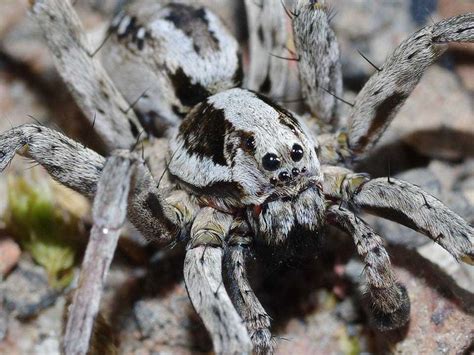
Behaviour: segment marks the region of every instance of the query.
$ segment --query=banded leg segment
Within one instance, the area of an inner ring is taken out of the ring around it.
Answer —
[[[451,42],[474,42],[474,12],[464,15],[453,17],[426,27],[415,33],[403,42],[399,46],[388,58],[382,67],[368,81],[358,95],[350,115],[348,143],[353,154],[362,155],[372,148],[377,142],[419,81],[425,71],[447,48],[446,43]]]
[[[119,152],[106,160],[105,166],[97,187],[97,193],[94,199],[93,208],[93,226],[82,265],[79,283],[73,299],[72,306],[68,317],[63,345],[64,354],[87,354],[95,318],[98,312],[103,287],[117,244],[121,228],[125,220],[127,212],[127,201],[130,189],[131,176],[134,170],[135,162]]]
[[[474,229],[461,217],[447,207],[440,201],[413,184],[393,178],[379,178],[370,180],[367,175],[354,173],[347,169],[336,167],[323,167],[324,179],[324,191],[327,198],[336,201],[344,201],[351,207],[355,209],[362,209],[367,212],[393,221],[406,226],[427,236],[444,248],[457,259],[474,265]]]
[[[328,221],[353,237],[358,253],[362,258],[365,265],[364,271],[367,282],[367,289],[372,307],[372,320],[375,326],[382,330],[388,330],[397,328],[402,326],[409,320],[410,306],[410,302],[405,287],[397,282],[392,270],[389,257],[384,247],[381,237],[376,234],[368,224],[348,210],[335,206],[331,206],[328,210]]]
[[[272,354],[275,345],[270,330],[270,318],[253,291],[247,277],[246,262],[249,251],[249,246],[252,242],[248,228],[242,220],[235,220],[231,229],[227,247],[225,260],[228,278],[230,285],[230,296],[237,310],[245,323],[254,347],[254,352],[258,354]]]
[[[288,36],[288,32],[286,26],[286,17],[283,6],[277,3],[273,0],[245,0],[248,24],[249,28],[250,60],[250,65],[246,81],[245,87],[274,98],[280,98],[284,95],[287,79],[289,66],[288,61],[283,59],[289,55],[286,47]]]
[[[252,343],[242,320],[236,311],[226,291],[222,277],[223,242],[229,231],[232,221],[232,216],[218,212],[212,208],[206,207],[199,212],[194,221],[191,230],[191,237],[186,254],[184,265],[184,279],[189,296],[194,307],[210,334],[215,352],[221,354],[250,353],[252,349]]]
[[[339,114],[339,102],[337,98],[342,96],[342,75],[339,48],[335,34],[329,25],[329,15],[326,1],[298,0],[294,9],[293,26],[294,39],[296,48],[302,93],[313,115],[324,122],[331,125],[334,129],[341,128],[344,124]]]

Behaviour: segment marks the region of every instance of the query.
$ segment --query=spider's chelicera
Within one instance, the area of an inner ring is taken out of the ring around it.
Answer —
[[[346,120],[342,115],[337,98],[343,89],[337,41],[328,21],[328,12],[324,1],[298,0],[291,12],[275,1],[246,1],[251,63],[244,78],[238,43],[211,11],[201,6],[143,0],[133,4],[115,18],[109,30],[111,35],[102,50],[103,64],[112,80],[74,43],[58,40],[58,22],[50,22],[54,18],[74,22],[68,1],[42,0],[35,4],[34,11],[57,59],[58,69],[85,113],[98,113],[95,129],[110,150],[107,158],[48,128],[31,124],[12,129],[0,135],[0,170],[4,169],[17,152],[41,163],[55,179],[94,200],[94,225],[83,267],[81,286],[76,293],[66,329],[65,352],[86,353],[98,300],[88,300],[90,290],[100,290],[101,283],[94,276],[94,262],[103,261],[100,275],[106,271],[125,215],[147,238],[171,241],[178,239],[187,243],[184,278],[191,301],[211,335],[216,353],[271,352],[273,348],[269,318],[251,288],[246,275],[246,256],[256,242],[271,250],[295,238],[324,238],[323,226],[332,225],[350,234],[365,265],[367,296],[371,303],[373,324],[383,330],[401,327],[409,318],[409,300],[405,288],[397,282],[381,238],[356,213],[361,210],[401,223],[428,236],[459,260],[474,263],[473,228],[441,202],[414,185],[392,178],[372,178],[351,170],[352,163],[370,151],[419,81],[425,69],[442,54],[448,42],[474,42],[474,14],[457,16],[423,28],[402,43],[362,88]],[[301,88],[309,112],[301,117],[281,107],[267,97],[282,96],[288,68],[284,56],[287,39],[285,28],[288,16],[292,23]],[[141,127],[151,136],[143,153],[137,148]],[[122,94],[133,107],[135,113],[117,109]],[[222,259],[226,261],[228,290],[223,286]],[[79,71],[74,65],[94,65],[95,71]],[[63,32],[66,39],[75,31]],[[109,115],[102,105],[115,112]]]

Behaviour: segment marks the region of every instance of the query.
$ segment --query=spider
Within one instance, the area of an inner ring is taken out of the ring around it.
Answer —
[[[369,80],[358,95],[346,121],[342,115],[337,98],[343,89],[337,41],[329,25],[329,12],[325,1],[298,0],[291,11],[276,1],[247,2],[251,65],[244,79],[238,43],[208,8],[180,1],[141,1],[113,19],[104,48],[102,65],[88,49],[75,13],[68,1],[37,0],[32,9],[45,35],[61,75],[109,151],[106,158],[57,132],[37,124],[22,125],[0,134],[0,171],[4,169],[17,152],[40,163],[58,181],[94,200],[91,236],[66,328],[64,351],[69,354],[86,354],[94,320],[98,310],[100,292],[124,221],[127,217],[146,238],[185,243],[184,279],[191,302],[210,334],[216,353],[273,352],[270,319],[250,287],[246,267],[247,257],[256,246],[270,250],[281,248],[290,252],[299,243],[306,244],[324,237],[325,225],[332,225],[351,235],[365,265],[366,295],[372,305],[371,322],[383,331],[401,327],[409,320],[410,303],[404,286],[397,282],[381,237],[356,214],[361,210],[403,224],[428,236],[459,260],[474,263],[473,228],[441,202],[416,186],[390,177],[372,179],[367,175],[350,170],[354,163],[372,149],[420,79],[425,69],[443,53],[448,42],[474,42],[474,13],[450,18],[423,28],[401,43]],[[292,23],[301,87],[309,113],[298,116],[267,98],[283,92],[286,70],[285,61],[275,59],[285,52],[287,14]],[[165,136],[144,141],[139,133],[145,128],[150,136]],[[225,265],[229,292],[223,284],[223,261]]]

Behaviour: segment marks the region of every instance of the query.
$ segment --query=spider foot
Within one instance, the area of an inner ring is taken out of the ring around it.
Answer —
[[[397,283],[394,289],[395,293],[391,292],[393,297],[381,297],[377,299],[377,302],[374,302],[369,316],[371,325],[382,331],[387,331],[399,328],[407,324],[410,316],[410,301],[405,287],[401,284]],[[392,308],[394,303],[398,306],[393,310],[387,311],[387,308]]]

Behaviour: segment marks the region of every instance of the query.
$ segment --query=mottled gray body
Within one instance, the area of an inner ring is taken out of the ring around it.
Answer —
[[[238,61],[236,43],[207,9],[181,4],[164,4],[131,10],[135,15],[120,15],[111,27],[114,37],[109,43],[119,91],[98,64],[92,61],[81,38],[81,27],[68,1],[42,0],[35,4],[33,11],[46,35],[53,29],[48,45],[57,57],[58,67],[86,114],[102,108],[106,101],[117,115],[102,113],[95,127],[106,142],[110,157],[106,158],[50,129],[36,125],[26,125],[14,128],[0,135],[0,172],[18,152],[43,165],[55,179],[94,200],[92,236],[81,274],[80,290],[76,293],[66,329],[65,351],[74,354],[86,354],[104,278],[125,216],[148,238],[187,242],[184,276],[190,298],[210,333],[216,353],[270,353],[273,349],[269,318],[250,287],[246,272],[246,256],[257,240],[270,249],[285,243],[295,235],[308,239],[322,238],[325,224],[331,224],[352,235],[358,252],[366,265],[367,294],[372,305],[373,324],[384,330],[403,326],[409,318],[409,301],[404,287],[397,282],[381,239],[357,214],[360,209],[398,222],[427,235],[458,259],[472,264],[474,260],[473,228],[443,204],[417,187],[395,179],[375,179],[350,171],[350,163],[373,146],[417,83],[426,67],[440,54],[448,41],[474,42],[474,13],[458,16],[424,28],[401,44],[361,91],[350,114],[350,124],[345,128],[332,95],[322,95],[321,89],[338,91],[340,78],[337,45],[329,25],[324,1],[298,1],[291,15],[297,44],[298,65],[311,114],[332,125],[329,133],[318,135],[308,129],[303,120],[258,93],[232,87],[237,85]],[[169,128],[169,151],[167,157],[168,189],[163,189],[156,180],[164,171],[149,171],[167,153],[162,150],[142,157],[133,141],[144,124],[161,135]],[[135,106],[142,123],[121,108],[125,98],[134,103],[128,87],[139,88],[133,94],[140,95],[143,82],[152,84],[150,97],[143,95]],[[250,21],[251,41],[268,41],[267,33],[259,37],[255,21]],[[260,28],[265,31],[280,29],[281,22],[271,19]],[[229,294],[223,284],[221,268],[224,258],[230,287]],[[188,82],[183,86],[175,85],[173,77],[183,72]],[[267,43],[259,43],[251,48],[266,48],[281,41],[276,39]],[[142,117],[149,109],[159,114],[156,120]],[[115,134],[116,127],[127,127],[128,132]],[[260,79],[254,76],[245,82],[258,83]],[[98,66],[96,79],[90,66]],[[313,37],[312,33],[326,33],[324,37]],[[97,245],[102,238],[109,238],[105,244]],[[77,77],[81,71],[87,72],[85,78]],[[187,112],[179,126],[178,119]]]
[[[192,107],[212,94],[240,85],[243,78],[242,67],[238,44],[215,14],[202,6],[166,1],[159,2],[146,0],[134,3],[115,17],[110,28],[110,37],[101,52],[104,67],[123,95],[134,107],[146,129],[154,135],[163,135],[168,127],[178,125],[181,120]]]

